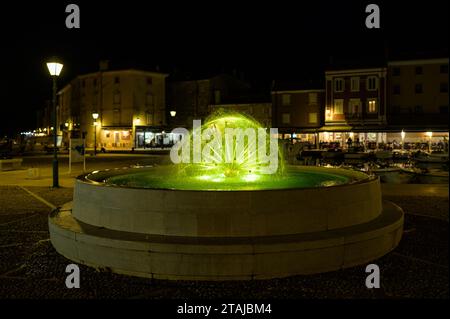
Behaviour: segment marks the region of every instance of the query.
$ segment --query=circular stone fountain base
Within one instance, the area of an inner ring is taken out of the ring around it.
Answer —
[[[384,255],[395,248],[401,239],[403,227],[403,210],[392,203],[383,200],[380,214],[370,221],[346,227],[287,235],[234,237],[204,237],[156,235],[109,229],[84,223],[73,217],[71,202],[52,213],[49,218],[49,228],[51,241],[56,250],[65,257],[78,263],[122,274],[161,279],[186,280],[241,280],[277,278],[302,274],[310,274],[331,271],[366,263]]]

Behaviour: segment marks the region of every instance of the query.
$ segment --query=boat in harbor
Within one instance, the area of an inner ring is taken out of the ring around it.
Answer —
[[[418,152],[413,155],[413,159],[417,167],[419,167],[423,169],[436,169],[440,170],[443,169],[447,169],[448,171],[449,162],[448,153],[432,153]]]
[[[370,154],[366,152],[358,152],[354,153],[346,152],[348,153],[344,153],[344,158],[347,159],[357,159],[361,160],[368,159]]]
[[[414,159],[416,162],[423,163],[440,163],[445,164],[443,163],[448,163],[449,159],[449,157],[448,153],[434,153],[418,152],[414,155]]]
[[[393,150],[392,155],[393,160],[397,162],[404,162],[409,161],[411,157],[411,153],[409,151],[403,150]]]
[[[384,150],[379,150],[381,151],[376,151],[374,154],[376,159],[385,160],[389,160],[393,158],[393,154],[392,151]]]

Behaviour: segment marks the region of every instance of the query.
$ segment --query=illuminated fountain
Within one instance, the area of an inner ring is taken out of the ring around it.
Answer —
[[[365,263],[382,256],[396,247],[400,241],[403,225],[403,211],[393,204],[382,200],[378,178],[354,171],[341,169],[312,167],[285,167],[276,142],[264,135],[266,131],[254,120],[238,114],[223,114],[212,117],[201,127],[194,124],[194,128],[171,153],[173,165],[97,171],[77,177],[74,193],[74,200],[51,214],[49,224],[52,244],[59,253],[76,262],[120,273],[153,278],[175,279],[222,280],[271,278],[330,271]],[[228,129],[236,134],[227,135]]]

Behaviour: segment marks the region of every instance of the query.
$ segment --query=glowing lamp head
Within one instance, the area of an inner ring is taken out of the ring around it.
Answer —
[[[433,133],[432,132],[426,132],[426,137],[427,135],[430,139],[433,135]]]
[[[47,67],[51,76],[59,76],[62,70],[63,66],[63,64],[56,62],[48,62],[47,65]]]
[[[176,111],[170,111],[170,113],[171,117],[175,117],[176,115]]]
[[[404,139],[406,134],[402,129],[401,134],[401,138]]]
[[[92,117],[95,121],[96,120],[99,118],[99,113],[95,112],[92,113]]]
[[[66,128],[69,127],[69,123],[65,122],[67,123],[64,124]]]

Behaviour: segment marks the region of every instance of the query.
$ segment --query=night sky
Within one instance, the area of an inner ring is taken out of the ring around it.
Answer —
[[[65,64],[59,83],[60,87],[79,74],[97,71],[99,59],[109,59],[111,69],[134,68],[153,70],[159,65],[160,70],[179,76],[204,77],[221,72],[231,72],[234,68],[243,73],[255,88],[268,92],[272,80],[322,80],[324,69],[331,67],[329,62],[368,65],[384,58],[388,52],[390,58],[411,56],[424,57],[431,55],[448,56],[449,20],[448,1],[315,1],[307,5],[302,1],[217,1],[120,1],[28,1],[9,4],[2,2],[0,22],[2,62],[1,90],[0,135],[8,134],[35,127],[35,110],[42,107],[47,99],[51,99],[51,81],[45,65],[47,57],[58,56]],[[381,11],[381,30],[365,29],[365,6],[370,3],[379,4]],[[81,12],[81,29],[65,29],[65,6],[70,3],[79,4]]]

